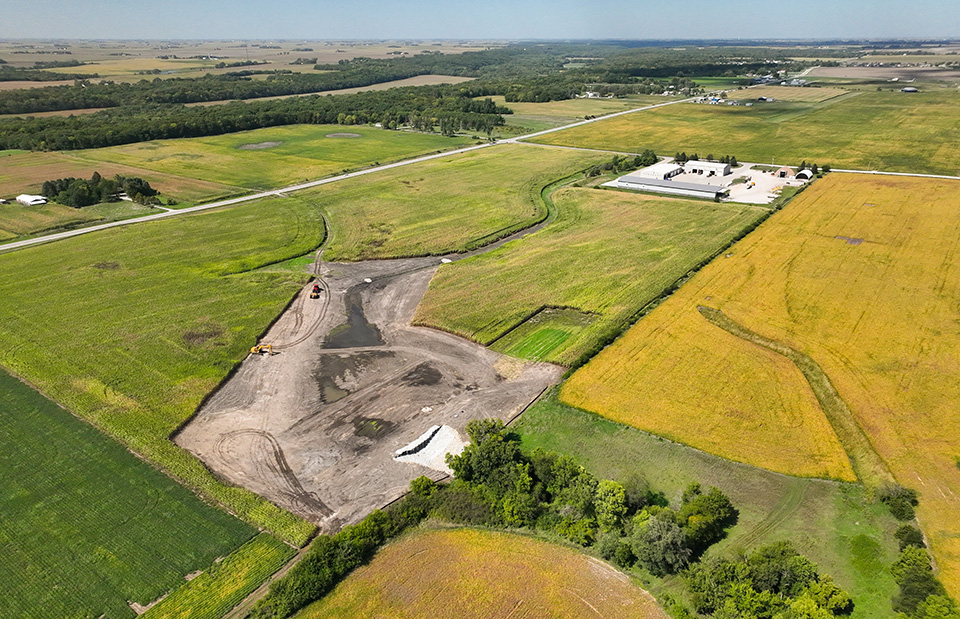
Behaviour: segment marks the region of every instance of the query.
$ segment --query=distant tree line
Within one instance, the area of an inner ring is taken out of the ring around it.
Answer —
[[[140,178],[117,175],[112,179],[103,178],[97,171],[90,179],[65,178],[43,182],[41,195],[57,203],[77,208],[105,202],[114,202],[119,200],[119,193],[123,192],[135,202],[143,204],[159,204],[158,192],[150,186],[148,182]]]
[[[461,86],[411,87],[336,96],[309,96],[261,102],[235,102],[222,105],[191,107],[164,105],[148,105],[107,110],[92,114],[63,117],[35,117],[0,119],[0,148],[18,148],[32,150],[66,150],[99,147],[160,139],[217,135],[264,127],[297,124],[357,124],[380,123],[386,128],[396,128],[409,124],[428,131],[440,123],[440,119],[463,130],[487,133],[505,122],[501,116],[510,110],[485,99],[474,98],[490,93],[485,88]]]
[[[55,81],[78,80],[94,78],[99,75],[95,73],[91,74],[85,74],[50,72],[32,68],[19,68],[7,66],[0,66],[0,82],[9,81]],[[23,90],[15,90],[7,92],[26,92]]]

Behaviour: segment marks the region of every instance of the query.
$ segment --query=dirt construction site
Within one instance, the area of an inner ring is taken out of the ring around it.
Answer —
[[[509,358],[458,337],[431,329],[409,326],[414,312],[440,262],[458,258],[453,256],[347,263],[316,263],[319,298],[311,299],[312,284],[304,289],[261,341],[272,346],[272,352],[250,355],[174,439],[177,444],[199,457],[215,474],[227,482],[243,486],[318,524],[324,532],[334,531],[403,495],[414,478],[423,475],[436,479],[447,475],[443,454],[463,450],[466,423],[472,419],[492,417],[510,420],[560,377],[563,368]]]

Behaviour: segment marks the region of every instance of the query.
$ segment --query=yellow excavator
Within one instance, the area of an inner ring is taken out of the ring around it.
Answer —
[[[271,344],[257,344],[251,348],[251,354],[259,354],[272,355],[273,353]]]

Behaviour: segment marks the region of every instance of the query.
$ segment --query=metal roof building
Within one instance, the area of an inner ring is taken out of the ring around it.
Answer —
[[[645,191],[702,198],[715,199],[726,191],[723,187],[716,185],[688,183],[678,181],[649,178],[633,173],[617,179],[616,184],[618,188],[640,191]]]

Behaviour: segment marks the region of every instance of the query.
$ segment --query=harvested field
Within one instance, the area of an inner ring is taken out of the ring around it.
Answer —
[[[572,456],[597,477],[624,481],[634,474],[647,481],[654,491],[661,491],[674,506],[680,503],[683,490],[692,482],[718,487],[731,498],[739,513],[738,524],[729,530],[728,536],[707,551],[707,557],[736,558],[761,546],[786,540],[817,564],[851,595],[856,603],[852,619],[894,619],[890,601],[898,588],[887,568],[897,559],[898,546],[893,534],[898,524],[883,505],[871,499],[869,490],[857,485],[787,476],[720,458],[559,403],[551,393],[527,410],[514,426],[522,438],[524,452],[539,447]],[[683,594],[678,582],[651,580],[640,583],[657,596]]]
[[[741,90],[728,91],[728,98],[736,100],[754,100],[760,97],[772,98],[779,100],[817,103],[843,95],[847,94],[851,91],[842,88],[822,87],[793,87],[764,85]]]
[[[329,594],[297,615],[301,619],[336,617],[380,617],[411,618],[428,616],[442,618],[487,617],[533,618],[590,616],[647,619],[666,619],[667,615],[646,592],[610,565],[572,550],[529,538],[505,533],[460,529],[417,532],[383,548],[368,565],[359,568]]]
[[[193,202],[210,200],[242,191],[237,187],[227,184],[220,184],[111,162],[93,161],[86,158],[85,151],[68,154],[51,152],[23,152],[4,157],[0,171],[0,196],[12,196],[22,193],[39,193],[44,181],[70,177],[90,178],[95,171],[108,178],[117,174],[144,178],[165,196],[172,197],[181,202]]]
[[[547,211],[540,195],[542,189],[553,182],[599,162],[604,155],[569,150],[532,147],[525,145],[507,144],[415,164],[339,183],[322,186],[303,193],[325,210],[330,226],[331,240],[324,257],[331,260],[353,260],[412,256],[470,250],[545,219]],[[336,144],[352,144],[363,140],[329,140]]]
[[[768,162],[775,158],[777,164],[798,165],[803,160],[840,168],[960,175],[960,151],[954,146],[960,142],[960,91],[923,92],[920,96],[896,92],[859,92],[819,103],[781,102],[758,104],[751,107],[681,104],[622,116],[546,135],[532,140],[541,143],[632,152],[652,147],[663,153],[686,152],[704,154],[730,153],[742,161]]]
[[[777,470],[789,470],[791,463],[780,460],[788,442],[773,430],[765,440],[766,454],[755,452],[754,441],[744,440],[746,428],[772,425],[779,432],[788,431],[778,413],[758,400],[744,402],[738,410],[735,429],[715,398],[716,383],[734,383],[744,390],[755,387],[729,376],[746,376],[739,366],[718,373],[714,381],[692,380],[684,371],[663,373],[664,363],[708,354],[721,359],[753,357],[753,363],[776,367],[768,351],[722,331],[696,312],[697,305],[710,306],[746,329],[809,356],[825,373],[876,451],[900,483],[920,491],[918,514],[949,592],[960,593],[960,529],[955,518],[960,504],[960,477],[955,464],[960,421],[953,411],[960,398],[960,337],[954,317],[960,294],[955,256],[960,249],[960,182],[910,178],[883,178],[834,174],[815,184],[736,247],[731,257],[718,259],[568,381],[561,394],[564,401],[697,446],[705,443],[704,427],[715,437],[727,436],[723,454]],[[783,398],[803,389],[799,379],[762,388],[767,400]],[[669,335],[676,332],[689,334],[686,340]],[[863,445],[845,445],[852,454]],[[673,384],[673,396],[660,389]],[[864,239],[852,246],[846,238]],[[825,431],[813,440],[827,440]]]
[[[0,370],[0,416],[3,426],[0,442],[3,466],[3,531],[0,537],[0,578],[5,593],[0,598],[0,616],[24,618],[75,617],[134,617],[127,600],[146,605],[183,581],[184,575],[212,564],[216,557],[228,554],[255,533],[254,528],[205,503],[176,482],[135,457],[124,448],[13,377]]]
[[[491,253],[441,267],[417,312],[414,323],[436,327],[490,345],[501,352],[570,365],[612,331],[623,328],[630,317],[699,263],[707,259],[767,212],[756,207],[667,198],[595,189],[566,188],[551,196],[558,214],[555,221],[541,231]],[[567,312],[543,311],[548,308],[568,308]]]
[[[372,127],[351,127],[349,132],[361,135],[361,139],[341,140],[327,138],[328,134],[342,132],[341,125],[291,125],[198,138],[162,140],[77,152],[76,156],[91,160],[114,162],[213,182],[258,189],[268,189],[339,173],[345,170],[407,158],[416,155],[470,144],[469,139],[428,134],[384,130]],[[266,149],[240,149],[245,145],[279,142],[276,146]]]
[[[82,417],[94,423],[195,490],[229,507],[233,512],[288,539],[302,544],[314,527],[245,490],[220,484],[197,460],[168,441],[170,434],[194,412],[204,397],[243,359],[259,334],[277,316],[308,276],[294,271],[258,272],[256,268],[312,252],[325,237],[321,215],[314,206],[293,198],[274,198],[178,218],[114,229],[0,255],[0,338],[17,344],[0,350],[0,362]]]
[[[511,373],[501,369],[501,355],[448,334],[409,326],[410,317],[440,262],[439,257],[352,263],[321,263],[318,281],[324,290],[320,299],[309,299],[306,289],[263,339],[279,354],[249,357],[176,437],[176,443],[202,459],[219,477],[250,489],[332,532],[405,494],[411,481],[422,474],[437,479],[448,474],[438,452],[433,454],[440,464],[412,458],[394,459],[401,449],[429,438],[462,447],[466,424],[472,419],[494,417],[509,420],[560,377],[560,367],[530,363]],[[447,428],[442,436],[425,431],[442,424]]]

